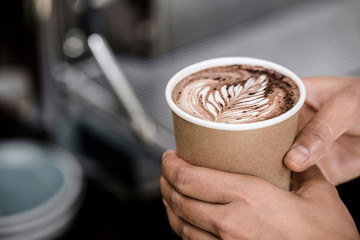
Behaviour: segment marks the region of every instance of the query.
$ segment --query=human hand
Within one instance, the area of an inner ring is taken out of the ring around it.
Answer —
[[[167,151],[163,156],[161,184],[161,189],[170,224],[173,230],[184,239],[208,240],[215,239],[231,240],[240,239],[272,240],[291,239],[309,240],[314,239],[325,239],[354,240],[359,238],[356,227],[348,211],[341,201],[334,186],[327,181],[315,165],[302,173],[294,173],[292,181],[292,192],[283,190],[260,178],[252,176],[225,172],[191,165],[178,157],[174,151]]]
[[[360,176],[360,78],[340,77],[315,77],[303,79],[305,85],[307,90],[307,98],[304,106],[300,113],[299,122],[299,129],[302,129],[298,135],[291,149],[284,158],[285,165],[290,169],[296,172],[303,171],[316,163],[327,179],[335,185],[346,182],[356,177]]]

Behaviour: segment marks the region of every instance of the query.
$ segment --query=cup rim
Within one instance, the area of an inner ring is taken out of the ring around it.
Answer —
[[[222,57],[220,58],[215,58],[202,61],[192,64],[178,71],[169,81],[166,86],[165,95],[167,103],[173,112],[184,120],[200,126],[213,129],[233,131],[240,130],[250,130],[268,127],[287,120],[298,112],[304,104],[306,96],[306,90],[304,85],[300,78],[292,71],[278,64],[271,61],[256,58],[242,57]],[[172,98],[172,90],[180,80],[191,74],[207,68],[218,66],[224,66],[233,65],[236,64],[245,64],[253,66],[261,66],[266,68],[275,70],[291,78],[297,85],[300,92],[300,96],[298,102],[288,111],[276,117],[262,121],[249,123],[241,123],[233,124],[213,122],[195,117],[181,110],[174,102]]]

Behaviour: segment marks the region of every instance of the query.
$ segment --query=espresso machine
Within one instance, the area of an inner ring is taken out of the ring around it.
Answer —
[[[174,72],[197,58],[183,59],[181,63],[161,68],[161,61],[171,61],[177,52],[190,45],[217,34],[223,30],[241,24],[257,16],[294,2],[290,0],[271,3],[267,1],[230,1],[226,4],[220,4],[216,1],[210,1],[116,0],[82,0],[50,1],[36,0],[33,7],[37,17],[38,33],[38,41],[41,63],[42,94],[41,99],[42,123],[55,138],[82,156],[90,176],[94,177],[103,186],[116,194],[119,198],[148,197],[159,194],[158,181],[160,174],[161,155],[164,149],[175,148],[170,112],[164,104],[164,85]]]
[[[122,224],[134,224],[138,218],[144,217],[143,226],[151,222],[155,213],[149,209],[159,209],[161,229],[149,231],[155,236],[159,231],[167,234],[162,239],[176,239],[169,229],[161,203],[159,180],[161,173],[161,156],[165,149],[175,149],[171,113],[165,103],[164,90],[167,82],[174,73],[192,63],[214,57],[231,56],[245,56],[262,58],[277,62],[292,69],[301,76],[328,74],[353,75],[359,73],[360,67],[355,64],[360,56],[360,52],[350,46],[359,38],[357,16],[359,5],[357,1],[347,0],[342,2],[330,1],[287,0],[283,1],[247,0],[228,0],[219,2],[214,0],[63,0],[35,0],[27,3],[34,14],[36,29],[40,86],[39,122],[54,140],[75,154],[80,159],[88,180],[103,192],[114,198],[120,206],[118,210],[126,213],[124,218],[114,218]],[[134,210],[140,205],[145,215]],[[126,227],[128,236],[135,228]],[[337,14],[343,17],[332,18]]]

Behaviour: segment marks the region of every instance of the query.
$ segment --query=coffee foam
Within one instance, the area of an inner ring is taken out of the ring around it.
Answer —
[[[299,99],[299,90],[294,82],[288,77],[273,70],[257,66],[241,65],[233,65],[229,66],[222,66],[205,69],[187,76],[176,85],[172,93],[172,98],[176,105],[184,111],[196,117],[213,122],[237,124],[238,123],[248,123],[266,120],[278,116],[292,108]]]

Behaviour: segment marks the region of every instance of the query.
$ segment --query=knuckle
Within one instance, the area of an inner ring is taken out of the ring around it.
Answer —
[[[174,191],[170,193],[169,198],[169,203],[171,207],[171,208],[176,215],[179,215],[181,213],[182,209],[182,203],[180,194],[178,194],[178,193]]]
[[[189,240],[193,239],[192,236],[192,230],[190,225],[188,224],[183,224],[180,231],[180,236],[181,236],[183,240]]]
[[[344,97],[348,100],[352,100],[360,98],[359,97],[359,93],[358,95],[360,88],[360,82],[357,81],[357,82],[352,85],[346,89],[347,90],[341,92]]]
[[[168,158],[163,158],[162,161],[161,168],[162,166],[162,170],[163,172],[165,168],[166,169],[168,166],[170,162],[170,159]]]
[[[312,141],[314,145],[318,145],[329,140],[332,135],[332,130],[330,126],[324,121],[319,119],[315,119],[312,123],[307,129],[306,134],[310,135],[313,141]]]
[[[266,193],[271,194],[273,190],[277,189],[269,182],[261,178],[256,177],[252,176],[248,175],[250,176],[243,176],[249,179],[245,187],[243,183],[236,184],[236,185],[233,191],[233,195],[235,199],[239,200],[244,204],[249,207],[251,207],[260,203],[262,198]]]
[[[353,119],[360,119],[360,93],[359,95],[360,89],[360,83],[358,80],[357,82],[351,85],[347,88],[339,92],[332,100],[338,102],[345,104],[343,106],[348,110],[346,111],[350,113],[353,115]]]
[[[211,222],[212,226],[215,231],[215,235],[220,237],[220,239],[260,239],[259,235],[259,231],[251,226],[255,223],[262,226],[263,222],[262,217],[257,216],[256,212],[245,208],[243,208],[240,214],[242,215],[240,219],[239,216],[234,216],[233,212],[225,212],[221,217],[213,218],[212,217]]]
[[[179,171],[176,174],[174,182],[175,188],[179,190],[183,189],[185,187],[190,184],[193,180],[193,171],[188,167],[181,167]]]
[[[235,202],[236,201],[241,201],[244,206],[251,207],[257,200],[256,192],[249,188],[245,188],[237,187],[239,188],[235,188],[235,190],[233,194]]]
[[[233,219],[228,219],[231,217],[227,216],[223,216],[222,218],[214,218],[211,220],[212,226],[213,224],[215,231],[216,229],[216,235],[220,236],[222,240],[223,239],[234,239],[234,238],[236,234],[234,236],[234,228],[232,223],[233,221]],[[236,231],[238,235],[241,231],[239,231],[239,229]]]
[[[226,239],[228,235],[230,232],[230,231],[229,227],[226,221],[223,221],[219,220],[221,221],[216,221],[215,226],[217,230],[219,236],[221,236],[221,237]]]

